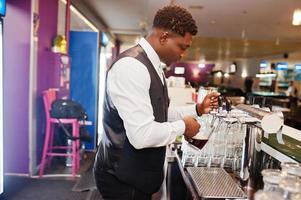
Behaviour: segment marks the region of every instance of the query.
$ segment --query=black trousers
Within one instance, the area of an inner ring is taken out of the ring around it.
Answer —
[[[127,184],[122,182],[117,178],[113,175],[104,171],[99,171],[98,169],[96,173],[94,170],[94,174],[97,187],[101,194],[104,199],[105,200],[151,200],[151,194],[147,194],[142,192]]]

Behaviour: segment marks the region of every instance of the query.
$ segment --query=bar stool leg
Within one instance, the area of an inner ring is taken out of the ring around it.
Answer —
[[[54,124],[50,123],[50,136],[49,143],[48,152],[51,153],[53,152],[53,148],[52,150],[53,146],[54,136],[54,131],[55,127]],[[50,156],[48,160],[47,161],[47,166],[50,167],[51,165],[51,161],[52,163],[53,156]]]
[[[46,124],[45,140],[44,146],[43,149],[43,153],[40,167],[40,171],[39,175],[40,177],[43,176],[45,165],[45,163],[48,151],[49,146],[50,132],[50,128],[51,124],[49,123]]]
[[[81,168],[80,167],[80,152],[81,148],[80,144],[80,140],[78,140],[76,141],[77,145],[76,144],[77,148],[77,155],[76,153],[77,160],[76,158],[77,164],[77,169]],[[76,128],[77,132],[77,137],[80,137],[80,131],[79,126],[80,126],[78,122],[77,124],[77,130]]]
[[[76,171],[77,167],[76,165],[77,161],[76,163],[77,155],[77,148],[76,141],[78,140],[74,140],[73,142],[72,140],[72,176],[75,176],[76,175]],[[72,135],[76,137],[77,127],[75,122],[73,122],[72,125]]]

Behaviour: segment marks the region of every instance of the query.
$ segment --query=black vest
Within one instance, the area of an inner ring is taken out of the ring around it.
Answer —
[[[105,94],[103,114],[104,135],[101,143],[98,149],[95,165],[95,172],[102,170],[114,175],[121,181],[133,186],[139,190],[150,194],[156,192],[160,187],[164,178],[163,167],[165,156],[165,147],[152,148],[136,149],[131,145],[126,135],[123,121],[120,117],[110,98],[106,90]],[[138,45],[122,53],[118,57],[108,70],[108,71],[113,67],[115,62],[120,59],[126,57],[132,57],[144,64],[150,75],[151,82],[149,92],[155,121],[160,122],[166,122],[169,102],[166,84],[163,85],[160,78],[151,62],[142,48]],[[129,80],[131,73],[129,70]]]

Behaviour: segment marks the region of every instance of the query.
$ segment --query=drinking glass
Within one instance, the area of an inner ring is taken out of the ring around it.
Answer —
[[[225,153],[225,144],[226,146],[225,134],[228,127],[228,125],[223,119],[219,119],[218,125],[217,126],[215,130],[212,134],[211,139],[212,144],[211,149],[211,154],[209,167],[221,167],[223,162],[223,158]]]
[[[210,87],[209,90],[208,94],[213,93],[217,93],[218,92],[218,88],[216,87]],[[218,108],[215,108],[214,110],[213,108],[211,112],[216,113],[218,112]]]
[[[209,162],[210,156],[210,152],[211,144],[209,141],[202,149],[201,151],[200,149],[200,152],[197,157],[196,166],[199,167],[207,167]]]
[[[206,144],[208,142],[209,138],[211,135],[212,131],[209,125],[209,119],[208,115],[204,115],[204,116],[198,118],[198,122],[199,122],[201,127],[199,133],[194,136],[194,137],[187,139],[188,142],[201,150]]]
[[[184,140],[182,142],[182,153],[183,151],[182,158],[182,163],[184,167],[193,166],[195,166],[196,159],[198,154],[199,154],[199,151]]]
[[[272,191],[266,191],[260,190],[256,192],[254,198],[256,200],[284,200],[284,199],[280,193]]]
[[[295,194],[291,196],[291,200],[300,200],[301,198],[301,194]]]
[[[281,167],[283,175],[291,175],[299,177],[301,177],[301,165],[300,163],[288,162],[283,162],[282,164],[281,162]]]
[[[283,191],[283,197],[286,199],[297,199],[295,198],[301,195],[301,180],[291,176],[286,176],[279,182],[279,186]]]
[[[239,175],[241,169],[242,155],[242,149],[243,151],[242,145],[235,145],[234,155],[233,162],[233,167],[232,169],[235,175]]]
[[[215,126],[211,126],[211,122],[213,118],[213,115],[209,114],[205,114],[198,118],[199,122],[201,125],[200,131],[200,135],[196,136],[197,137],[203,138],[205,140],[207,139],[208,141],[207,142],[200,151],[200,152],[197,157],[196,166],[202,167],[206,167],[208,166],[211,155],[212,142],[212,138],[211,136],[215,128]]]
[[[263,177],[264,186],[263,190],[266,191],[280,191],[279,184],[283,176],[282,175],[280,170],[276,169],[263,169],[261,173]]]
[[[236,118],[225,118],[224,121],[228,124],[225,133],[225,142],[226,140],[225,151],[223,161],[223,167],[226,168],[234,168],[234,159],[235,153],[236,141],[237,133],[239,129],[239,126]]]

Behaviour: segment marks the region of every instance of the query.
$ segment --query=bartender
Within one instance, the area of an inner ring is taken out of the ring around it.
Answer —
[[[150,200],[153,193],[157,192],[161,185],[164,177],[163,168],[165,157],[166,145],[171,144],[179,134],[191,138],[198,133],[200,126],[195,117],[207,113],[218,105],[217,101],[218,93],[212,93],[206,96],[203,102],[195,105],[178,108],[170,108],[167,87],[161,64],[161,61],[168,66],[182,58],[185,52],[191,45],[193,36],[197,34],[197,27],[195,21],[187,10],[179,6],[171,5],[159,10],[154,17],[152,29],[146,38],[142,38],[136,46],[127,50],[118,56],[107,72],[103,119],[104,129],[104,135],[98,150],[95,161],[94,172],[97,186],[104,199],[141,200]]]

